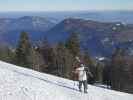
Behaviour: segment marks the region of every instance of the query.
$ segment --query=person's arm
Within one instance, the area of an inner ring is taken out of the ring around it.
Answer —
[[[86,73],[90,75],[90,77],[93,77],[93,74],[89,71]]]
[[[85,67],[85,69],[88,75],[89,74],[92,78],[93,76],[93,75],[90,71],[88,67]]]

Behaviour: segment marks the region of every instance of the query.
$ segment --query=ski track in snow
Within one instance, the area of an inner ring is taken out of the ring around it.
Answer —
[[[133,100],[133,95],[125,93],[113,91],[114,90],[109,90],[93,86],[89,85],[88,86],[88,94],[80,93],[78,90],[78,81],[77,83],[76,81],[74,86],[74,81],[69,80],[46,74],[40,73],[29,69],[23,68],[10,64],[0,61],[0,100]]]

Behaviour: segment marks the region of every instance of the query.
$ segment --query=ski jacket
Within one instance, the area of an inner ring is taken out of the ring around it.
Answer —
[[[87,80],[87,74],[85,70],[85,68],[82,64],[79,68],[76,68],[76,72],[78,73],[78,79],[79,81],[83,81]]]

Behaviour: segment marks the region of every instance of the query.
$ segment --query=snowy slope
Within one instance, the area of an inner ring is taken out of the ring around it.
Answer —
[[[133,100],[133,95],[125,93],[118,92],[104,89],[97,87],[89,85],[88,86],[88,94],[80,93],[78,90],[76,83],[75,82],[75,86],[73,81],[61,78],[46,74],[44,74],[31,70],[15,66],[15,65],[10,64],[0,61],[0,100]]]

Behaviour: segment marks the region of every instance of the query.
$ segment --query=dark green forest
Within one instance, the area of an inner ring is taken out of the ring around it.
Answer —
[[[0,46],[0,60],[8,62],[19,66],[23,66],[23,67],[32,69],[37,71],[46,73],[56,75],[60,77],[67,78],[72,80],[76,80],[72,72],[77,63],[75,59],[75,56],[79,56],[82,60],[86,67],[88,67],[92,74],[93,74],[93,78],[88,75],[88,83],[90,84],[99,83],[111,86],[111,90],[112,89],[124,92],[133,93],[133,66],[132,68],[133,62],[133,57],[128,55],[126,51],[121,48],[116,48],[112,56],[103,60],[98,60],[91,56],[87,50],[82,51],[80,48],[80,41],[78,36],[76,33],[72,33],[68,40],[64,42],[60,42],[55,45],[51,45],[47,39],[47,37],[43,37],[45,38],[40,42],[40,41],[35,45],[32,44],[29,37],[27,32],[21,32],[19,40],[16,47],[14,48],[11,47],[7,45],[1,43]]]

